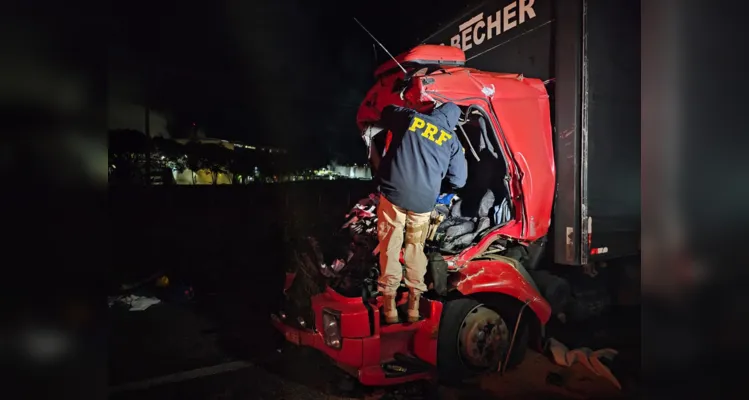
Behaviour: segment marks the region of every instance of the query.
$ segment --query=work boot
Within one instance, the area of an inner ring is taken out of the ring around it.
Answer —
[[[393,295],[383,295],[383,313],[385,320],[385,324],[395,324],[399,322],[398,315],[396,307],[395,296]]]
[[[421,293],[414,291],[409,291],[407,315],[409,322],[418,322],[420,318],[419,311],[420,299]]]

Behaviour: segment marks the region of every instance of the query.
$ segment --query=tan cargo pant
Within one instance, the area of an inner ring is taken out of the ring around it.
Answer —
[[[381,195],[377,211],[378,223],[378,237],[380,244],[380,271],[379,286],[383,295],[394,295],[399,287],[403,273],[403,268],[400,262],[400,252],[404,242],[404,226],[406,231],[405,240],[404,259],[406,266],[406,276],[405,283],[408,288],[418,293],[426,291],[424,280],[428,261],[424,252],[424,246],[429,226],[430,213],[415,213],[394,205]]]

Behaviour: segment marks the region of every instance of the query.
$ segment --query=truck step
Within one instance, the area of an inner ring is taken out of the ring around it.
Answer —
[[[410,382],[433,378],[434,372],[431,370],[425,370],[419,371],[390,362],[386,362],[381,364],[362,368],[359,372],[359,379],[362,384],[369,386],[397,385]]]
[[[401,363],[410,365],[423,370],[428,370],[432,368],[432,365],[412,355],[401,353],[395,353],[394,356],[395,360]]]
[[[428,364],[414,357],[396,352],[395,356],[395,360],[385,362],[381,364],[385,377],[392,378],[425,373],[429,371],[431,366]]]

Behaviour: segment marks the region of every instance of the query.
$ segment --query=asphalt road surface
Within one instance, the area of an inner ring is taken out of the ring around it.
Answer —
[[[110,399],[180,399],[405,399],[431,398],[452,399],[495,398],[613,398],[623,396],[622,392],[579,365],[568,368],[556,366],[541,354],[530,352],[520,367],[501,376],[494,374],[485,375],[459,388],[438,386],[428,383],[417,383],[383,389],[362,387],[348,378],[316,351],[285,344],[279,347],[267,322],[267,311],[241,296],[228,296],[204,294],[201,301],[190,304],[157,304],[144,311],[131,311],[113,308],[110,344]],[[639,364],[635,354],[639,350],[625,351],[620,351],[620,357],[633,365]],[[633,387],[629,377],[619,378],[628,391]]]

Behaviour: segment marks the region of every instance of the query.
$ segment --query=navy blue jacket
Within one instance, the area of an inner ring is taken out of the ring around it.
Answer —
[[[461,113],[459,107],[453,103],[446,103],[432,110],[431,115],[422,114],[410,109],[391,105],[384,108],[381,115],[381,124],[392,132],[392,140],[379,166],[378,177],[381,193],[393,204],[410,211],[418,213],[430,212],[434,207],[443,179],[447,177],[450,184],[454,190],[463,187],[466,181],[467,167],[461,143],[454,131]]]

